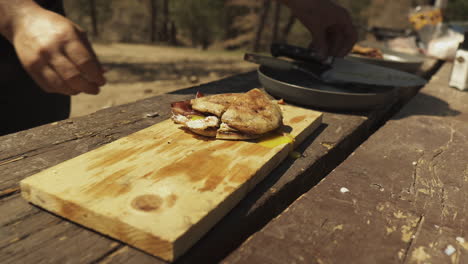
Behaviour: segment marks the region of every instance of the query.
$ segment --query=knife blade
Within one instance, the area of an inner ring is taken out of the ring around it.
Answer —
[[[300,63],[293,62],[272,57],[257,54],[247,53],[244,56],[244,60],[276,69],[285,71],[296,70],[303,72],[307,74],[311,77],[319,81],[323,81],[320,76],[323,72],[322,68],[311,69],[311,67],[306,68],[302,67]]]
[[[419,76],[405,72],[370,64],[355,61],[345,58],[335,58],[330,70],[323,72],[320,76],[323,81],[333,83],[342,82],[367,84],[400,87],[414,87],[426,85],[427,81]]]
[[[316,52],[304,48],[286,44],[275,43],[271,45],[271,54],[275,57],[281,56],[294,59],[301,62],[300,69],[308,69],[310,65],[314,65],[314,69],[322,69],[318,72],[315,72],[323,82],[330,83],[350,83],[374,85],[379,86],[412,87],[422,86],[428,82],[426,80],[416,75],[388,68],[384,67],[351,60],[346,58],[337,58],[329,59],[324,61],[319,58]],[[316,65],[323,65],[321,67]]]

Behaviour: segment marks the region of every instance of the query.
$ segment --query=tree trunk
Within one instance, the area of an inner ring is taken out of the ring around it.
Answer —
[[[286,25],[284,27],[282,31],[281,38],[281,42],[287,42],[287,39],[290,32],[296,20],[295,16],[292,14],[291,14]]]
[[[157,0],[150,0],[150,40],[152,43],[156,42],[157,38],[157,11],[158,7],[157,4]]]
[[[178,45],[177,40],[177,29],[175,24],[174,21],[170,21],[170,35],[169,41],[170,45],[176,46]]]
[[[275,2],[274,11],[273,23],[272,34],[272,42],[277,42],[278,40],[278,35],[280,19],[281,5],[279,1]]]
[[[89,0],[88,3],[89,3],[91,20],[92,26],[92,33],[93,37],[97,37],[98,36],[97,21],[97,16],[96,5],[95,0]]]
[[[261,41],[261,37],[265,27],[266,18],[268,17],[269,10],[271,1],[269,0],[263,0],[263,3],[260,12],[258,25],[256,30],[255,37],[253,44],[253,50],[254,52],[258,52],[260,48]]]
[[[164,41],[168,41],[169,37],[169,28],[168,30],[169,22],[169,0],[163,0],[163,7],[162,13],[163,11],[163,19],[161,31],[161,40]]]

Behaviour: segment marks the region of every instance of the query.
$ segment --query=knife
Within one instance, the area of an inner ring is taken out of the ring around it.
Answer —
[[[288,61],[267,56],[264,56],[256,54],[246,53],[244,57],[245,60],[251,62],[258,64],[275,69],[284,71],[297,70],[307,74],[308,75],[319,82],[323,82],[320,76],[320,72],[322,72],[324,68],[323,64],[314,68],[309,65],[300,66],[302,65],[300,63]],[[363,93],[367,93],[372,91],[371,87],[365,86],[361,84],[357,85],[350,84],[346,84],[346,89],[351,91]],[[333,84],[337,84],[336,82]]]
[[[334,57],[322,58],[317,52],[313,50],[291,45],[279,43],[273,43],[270,47],[270,52],[273,57],[281,57],[279,56],[287,57],[293,59],[297,61],[302,61],[314,64],[319,64],[324,67],[328,67],[333,63]]]
[[[275,57],[286,57],[301,62],[297,67],[303,70],[310,70],[308,66],[313,65],[313,69],[320,69],[314,72],[323,82],[330,83],[348,83],[365,84],[383,86],[406,87],[411,87],[422,86],[428,82],[426,80],[416,75],[388,68],[384,67],[351,60],[346,58],[329,58],[324,61],[320,59],[316,52],[303,48],[286,44],[280,44],[276,43],[271,45],[271,54]],[[322,65],[322,67],[316,65]]]
[[[368,84],[375,85],[379,85],[399,87],[416,87],[425,85],[428,81],[416,75],[388,68],[359,62],[344,58],[335,58],[331,70],[322,73],[321,78],[326,82],[344,82]]]
[[[262,65],[279,70],[287,71],[294,70],[300,71],[307,74],[311,77],[319,81],[322,81],[321,77],[320,77],[323,72],[323,66],[311,64],[310,66],[305,66],[300,63],[294,62],[289,61],[272,57],[257,54],[249,53],[244,54],[244,60],[261,65]]]

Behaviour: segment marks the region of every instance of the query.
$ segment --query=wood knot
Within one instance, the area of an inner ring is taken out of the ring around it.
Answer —
[[[157,195],[147,194],[148,195],[143,195],[139,196],[134,199],[133,200],[131,204],[134,209],[147,212],[154,211],[160,208],[163,202],[162,198],[161,197]]]
[[[300,115],[302,116],[297,116],[291,119],[290,122],[291,124],[295,124],[301,122],[305,119],[306,119],[306,116],[304,115]]]

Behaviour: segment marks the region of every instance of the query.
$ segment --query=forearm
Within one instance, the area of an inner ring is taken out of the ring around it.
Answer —
[[[30,15],[32,15],[34,11],[41,7],[32,0],[0,0],[0,34],[2,35],[11,41],[14,35],[15,30],[18,26],[20,18]]]
[[[281,3],[290,8],[294,7],[298,5],[298,1],[296,0],[275,0]],[[325,0],[308,0],[308,2],[327,1]],[[300,6],[300,3],[299,4]]]
[[[277,0],[289,7],[292,13],[311,33],[313,41],[310,47],[318,52],[323,58],[330,56],[343,57],[350,51],[357,38],[357,34],[356,30],[353,26],[351,17],[348,11],[331,0]]]
[[[276,0],[276,1],[281,3],[288,7],[290,7],[291,1],[293,0]]]

